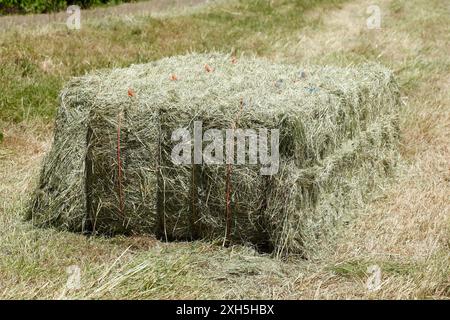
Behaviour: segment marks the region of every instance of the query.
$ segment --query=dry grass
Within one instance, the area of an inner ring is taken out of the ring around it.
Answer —
[[[378,60],[394,69],[404,90],[404,106],[401,119],[403,165],[400,169],[398,180],[389,185],[378,199],[363,209],[341,234],[339,241],[310,261],[277,261],[242,247],[225,249],[200,242],[165,244],[150,238],[92,238],[51,230],[34,229],[19,219],[21,209],[44,152],[48,148],[50,127],[39,120],[20,123],[2,122],[4,138],[0,148],[0,226],[0,297],[7,298],[266,298],[380,298],[385,299],[450,298],[450,182],[450,111],[450,59],[448,53],[449,36],[448,9],[443,1],[393,1],[381,0],[380,4],[384,17],[381,30],[367,30],[365,24],[365,11],[370,1],[353,1],[331,12],[317,9],[307,13],[314,26],[280,38],[270,35],[261,35],[257,40],[268,48],[263,54],[277,60],[294,62],[305,61],[346,65],[357,61]],[[72,264],[80,265],[82,272],[82,288],[64,293],[64,284],[67,278],[66,267]],[[378,264],[382,271],[382,288],[374,293],[366,289],[367,266]]]

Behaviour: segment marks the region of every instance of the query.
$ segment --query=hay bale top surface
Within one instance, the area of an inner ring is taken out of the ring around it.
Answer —
[[[86,98],[91,106],[119,106],[130,101],[129,90],[139,101],[140,108],[162,106],[184,109],[193,108],[210,112],[216,109],[222,117],[229,113],[234,115],[239,108],[239,101],[244,100],[248,112],[281,113],[291,110],[299,112],[313,112],[330,106],[329,100],[344,97],[357,100],[362,91],[377,92],[375,86],[384,87],[391,79],[391,72],[383,67],[373,64],[364,65],[354,68],[318,67],[314,66],[302,68],[289,65],[275,64],[263,59],[245,58],[234,59],[230,55],[216,54],[191,54],[189,55],[165,58],[158,61],[145,64],[135,65],[125,68],[102,71],[75,79],[69,83],[63,95],[75,95],[81,105]],[[80,94],[84,94],[85,98],[80,99]]]

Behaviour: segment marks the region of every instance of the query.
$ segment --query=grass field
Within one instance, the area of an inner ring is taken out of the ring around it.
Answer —
[[[118,14],[111,8],[82,13],[82,29],[70,32],[61,22],[46,23],[52,16],[0,17],[0,38],[0,298],[127,298],[270,298],[311,299],[362,298],[379,299],[450,298],[450,8],[446,0],[313,1],[262,1],[195,1],[197,7],[185,6],[182,0],[169,5],[156,1],[144,4],[151,14],[128,6]],[[202,242],[164,243],[149,237],[89,237],[47,229],[36,229],[22,219],[25,204],[38,174],[40,162],[51,144],[53,123],[59,90],[70,77],[95,69],[129,65],[187,52],[216,50],[267,57],[271,60],[296,64],[313,63],[345,66],[371,60],[378,61],[393,69],[402,88],[401,133],[401,151],[403,159],[395,179],[381,187],[383,191],[375,200],[362,208],[354,220],[310,260],[293,259],[281,261],[240,246],[226,248]],[[366,9],[373,4],[380,6],[382,17],[381,29],[368,29]],[[382,273],[381,289],[369,291],[366,284],[372,264],[379,266]],[[71,264],[80,267],[81,286],[66,288]]]

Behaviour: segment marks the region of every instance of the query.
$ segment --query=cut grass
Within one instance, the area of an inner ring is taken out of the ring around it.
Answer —
[[[231,24],[216,17],[248,14],[243,3],[235,3],[212,8],[192,16],[152,19],[145,17],[131,19],[125,28],[121,19],[102,19],[85,27],[93,32],[69,33],[56,26],[39,31],[26,29],[16,36],[10,31],[1,34],[1,128],[4,138],[0,146],[0,297],[5,298],[309,298],[379,298],[383,299],[450,298],[450,225],[448,200],[450,175],[448,168],[450,137],[450,89],[448,45],[449,41],[448,7],[441,1],[412,0],[383,1],[379,2],[383,15],[382,31],[365,29],[365,10],[372,1],[351,1],[339,9],[323,10],[320,6],[304,12],[302,25],[293,18],[290,23],[270,27],[267,32],[251,30],[242,33],[230,26],[235,35],[221,45],[220,40]],[[402,151],[405,162],[396,182],[386,187],[378,200],[367,206],[345,228],[337,242],[327,245],[310,261],[278,261],[242,247],[223,248],[202,242],[184,243],[162,243],[150,238],[92,238],[51,230],[34,229],[20,219],[21,212],[44,152],[50,144],[51,132],[49,123],[56,105],[55,98],[61,84],[72,75],[80,74],[97,67],[120,66],[196,49],[208,50],[213,47],[229,52],[234,48],[248,54],[256,53],[280,61],[346,65],[374,59],[392,68],[403,86],[404,104],[401,117]],[[369,292],[365,285],[367,266],[372,263],[381,266],[383,287],[377,292]],[[66,268],[73,263],[81,267],[81,289],[65,292]],[[27,96],[22,96],[23,89],[33,83],[54,78],[53,87],[53,96],[30,90]],[[161,26],[158,35],[146,27],[146,20]],[[276,10],[288,10],[293,4],[275,1]],[[139,38],[152,40],[158,44],[139,43]],[[24,58],[28,61],[17,67],[16,59]],[[127,48],[127,35],[135,41]],[[110,26],[119,32],[117,41]],[[40,112],[30,107],[41,104]],[[13,91],[3,94],[5,88]]]
[[[331,267],[330,270],[336,274],[343,277],[355,277],[359,278],[363,280],[367,278],[368,273],[368,269],[372,266],[378,266],[384,273],[388,274],[392,274],[402,276],[410,276],[415,274],[422,266],[410,262],[394,261],[379,261],[353,260],[349,260]]]

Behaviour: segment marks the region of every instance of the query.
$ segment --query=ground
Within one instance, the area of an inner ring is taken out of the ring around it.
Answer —
[[[0,140],[0,298],[193,298],[265,298],[314,299],[358,298],[381,299],[450,298],[450,45],[450,7],[445,0],[313,1],[195,1],[199,6],[187,9],[182,1],[177,1],[177,10],[172,10],[172,5],[150,7],[151,14],[129,8],[111,16],[106,11],[99,15],[87,12],[80,31],[68,31],[62,23],[42,23],[42,17],[0,17]],[[123,66],[185,52],[219,50],[238,54],[263,56],[272,60],[299,64],[310,63],[348,65],[370,60],[380,61],[394,71],[402,89],[401,130],[401,161],[395,180],[380,186],[384,191],[372,201],[358,210],[358,214],[333,242],[328,244],[310,260],[294,259],[278,260],[241,246],[226,248],[202,242],[164,243],[149,237],[90,237],[48,229],[37,229],[22,219],[28,197],[39,172],[40,161],[50,145],[58,91],[69,78],[97,68]],[[374,3],[381,8],[381,29],[369,29],[366,24],[367,8]],[[375,265],[381,269],[381,287],[370,291],[367,282],[373,274],[368,268]],[[72,285],[78,266],[80,271],[80,285]],[[23,26],[15,27],[14,19]]]

